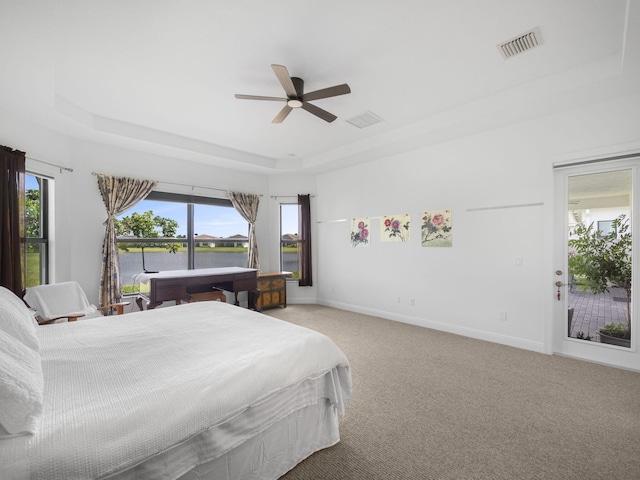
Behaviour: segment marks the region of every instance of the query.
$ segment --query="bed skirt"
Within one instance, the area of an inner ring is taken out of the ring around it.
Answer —
[[[181,444],[150,458],[138,465],[107,478],[115,480],[151,479],[158,480],[262,480],[277,479],[314,452],[334,445],[340,440],[338,418],[343,405],[340,393],[339,369],[334,369],[319,377],[306,380],[293,388],[282,391],[260,404],[252,406],[240,414],[189,439]]]
[[[339,441],[338,416],[335,409],[326,400],[316,405],[307,407],[292,414],[273,426],[219,458],[198,466],[179,479],[183,480],[276,480],[316,451],[335,445]]]

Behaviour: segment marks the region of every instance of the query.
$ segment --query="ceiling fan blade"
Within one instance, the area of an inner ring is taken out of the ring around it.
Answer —
[[[337,117],[329,112],[307,102],[303,102],[302,108],[312,114],[330,123],[334,121]]]
[[[303,101],[311,101],[320,99],[325,98],[337,96],[351,93],[350,87],[346,84],[343,84],[307,93],[302,96]]]
[[[288,105],[285,105],[284,107],[273,120],[272,123],[282,123],[284,120],[289,114],[293,109],[293,108]]]
[[[282,101],[286,102],[288,100],[287,98],[279,97],[275,97],[259,96],[251,95],[235,94],[235,98],[240,99],[258,100],[277,101]]]
[[[278,79],[285,91],[286,95],[290,98],[296,98],[298,95],[290,75],[286,67],[280,65],[272,64],[271,66]]]

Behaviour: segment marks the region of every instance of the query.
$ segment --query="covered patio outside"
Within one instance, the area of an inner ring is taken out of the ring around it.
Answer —
[[[627,323],[627,307],[625,293],[622,289],[611,289],[611,292],[606,292],[602,294],[594,294],[590,291],[584,292],[578,288],[574,288],[568,295],[568,309],[574,308],[570,336],[576,338],[581,331],[585,337],[590,336],[592,341],[600,341],[598,330],[606,324],[613,323]]]

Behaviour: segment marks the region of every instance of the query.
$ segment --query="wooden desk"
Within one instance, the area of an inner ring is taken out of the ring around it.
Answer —
[[[234,305],[240,305],[236,294],[241,291],[248,291],[248,309],[260,310],[257,304],[260,293],[257,287],[257,269],[236,267],[170,271],[155,273],[142,273],[135,276],[134,281],[138,284],[140,291],[139,297],[136,301],[142,311],[145,301],[148,309],[153,309],[165,301],[175,301],[177,305],[184,301],[188,301],[191,295],[206,292],[216,288],[234,293]]]

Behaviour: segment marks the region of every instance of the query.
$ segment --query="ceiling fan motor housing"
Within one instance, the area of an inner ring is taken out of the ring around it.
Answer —
[[[287,105],[293,108],[298,108],[303,105],[302,98],[304,91],[304,82],[301,78],[297,77],[291,77],[291,79],[297,94],[297,98],[288,97]]]

